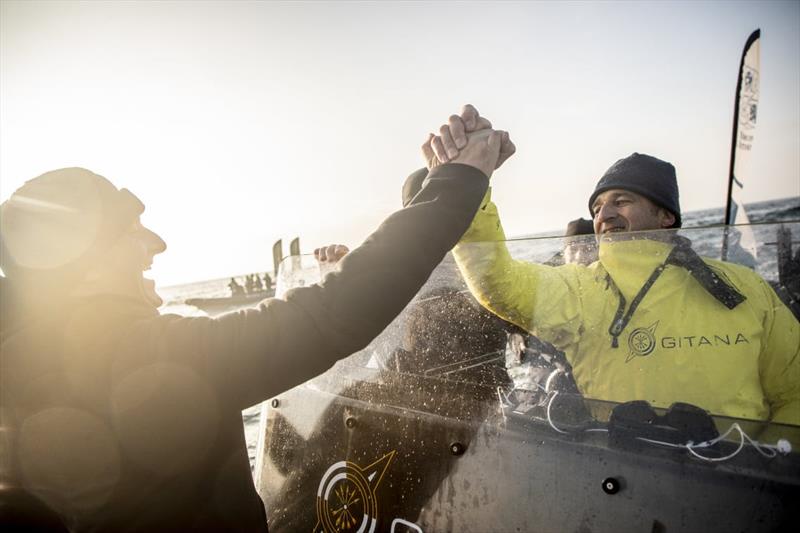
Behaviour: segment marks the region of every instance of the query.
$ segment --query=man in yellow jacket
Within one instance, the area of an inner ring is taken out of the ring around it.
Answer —
[[[677,401],[698,405],[714,414],[800,425],[800,325],[764,280],[747,267],[699,257],[686,239],[675,234],[682,221],[674,166],[651,156],[636,153],[615,163],[600,180],[588,202],[599,247],[599,260],[587,266],[574,264],[552,267],[513,259],[504,244],[505,236],[489,190],[470,228],[453,252],[472,293],[487,309],[550,342],[566,353],[581,392],[587,397],[615,401],[645,400],[657,407],[667,407]],[[489,125],[470,105],[422,147],[430,167],[451,159],[466,142],[467,133]]]

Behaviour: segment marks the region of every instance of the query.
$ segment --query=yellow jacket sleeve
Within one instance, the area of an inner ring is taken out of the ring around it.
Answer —
[[[490,199],[489,190],[470,227],[452,252],[471,292],[481,304],[500,317],[536,334],[545,337],[562,350],[577,340],[580,328],[581,300],[575,296],[580,294],[576,286],[581,282],[577,267],[553,267],[514,259],[509,252],[496,206]]]
[[[763,290],[766,294],[768,304],[764,327],[764,346],[759,361],[761,381],[765,396],[770,407],[771,419],[774,422],[800,425],[800,323],[765,282],[760,280]]]

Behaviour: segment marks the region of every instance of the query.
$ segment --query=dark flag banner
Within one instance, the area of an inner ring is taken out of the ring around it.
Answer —
[[[760,29],[756,29],[749,37],[743,50],[738,77],[735,100],[727,202],[725,216],[725,225],[735,225],[750,224],[745,210],[742,192],[746,184],[754,184],[751,166],[751,155],[758,112],[760,79]],[[755,256],[755,241],[747,232],[742,232],[737,236],[742,250]],[[727,255],[730,242],[726,240],[723,253]]]
[[[295,237],[290,243],[289,248],[289,254],[291,258],[292,264],[292,270],[295,271],[300,268],[302,264],[302,260],[300,256],[300,250],[299,237]]]
[[[273,254],[274,278],[277,279],[279,265],[283,257],[282,242],[281,238],[273,244],[272,250]]]

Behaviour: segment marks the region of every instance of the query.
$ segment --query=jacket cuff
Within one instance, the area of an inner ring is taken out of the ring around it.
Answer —
[[[436,167],[429,172],[424,168],[415,171],[407,177],[402,189],[402,201],[403,207],[407,207],[412,204],[421,201],[425,199],[417,196],[424,189],[433,181],[447,181],[454,180],[475,181],[488,184],[489,179],[483,172],[472,166],[458,163],[447,163]],[[488,197],[484,197],[480,205],[481,208],[485,207]]]
[[[445,163],[431,170],[422,185],[424,187],[427,181],[434,179],[449,178],[454,177],[464,179],[475,179],[488,181],[489,177],[477,168],[472,166],[459,163]]]

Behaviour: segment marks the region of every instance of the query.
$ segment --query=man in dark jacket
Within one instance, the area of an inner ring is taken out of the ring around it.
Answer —
[[[88,170],[76,168],[52,171],[26,183],[0,208],[3,281],[0,363],[0,412],[3,438],[0,488],[0,526],[6,516],[26,514],[8,502],[36,501],[55,512],[71,531],[266,531],[264,508],[253,486],[240,411],[324,372],[337,360],[362,348],[401,311],[469,225],[485,192],[500,151],[501,133],[471,141],[460,159],[433,172],[408,207],[391,215],[362,245],[348,254],[320,284],[291,290],[280,299],[267,299],[256,308],[212,319],[158,314],[160,300],[143,272],[167,246],[138,220],[145,206],[133,195]]]

